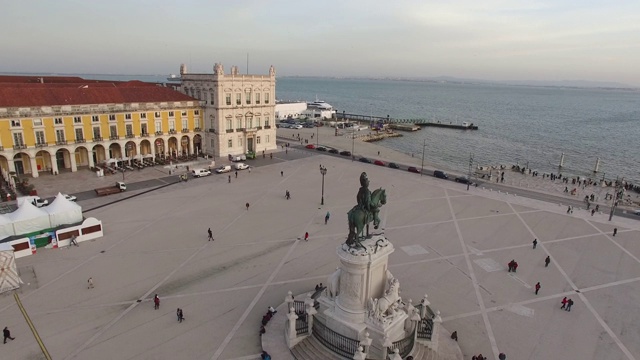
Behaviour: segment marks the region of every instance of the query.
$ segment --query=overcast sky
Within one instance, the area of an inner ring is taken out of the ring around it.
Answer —
[[[0,0],[0,72],[37,72],[135,74],[161,74],[178,73],[180,63],[187,63],[190,72],[211,72],[214,62],[222,62],[226,70],[236,64],[244,74],[248,52],[250,73],[267,73],[269,65],[274,64],[279,75],[409,77],[449,76],[493,80],[578,80],[611,81],[640,86],[640,0],[547,0],[543,1],[497,0],[326,0],[320,1],[254,0],[186,0],[178,1],[156,0],[82,0],[30,1]]]

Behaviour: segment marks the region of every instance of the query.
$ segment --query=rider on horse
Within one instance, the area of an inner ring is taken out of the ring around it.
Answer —
[[[360,181],[361,187],[357,195],[357,201],[358,207],[362,210],[366,212],[371,212],[373,207],[371,201],[371,192],[368,188],[369,184],[369,180],[367,174],[363,171],[360,176]]]

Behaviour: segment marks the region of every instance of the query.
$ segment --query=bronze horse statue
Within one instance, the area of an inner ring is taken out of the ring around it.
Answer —
[[[380,188],[372,192],[371,197],[371,210],[366,210],[357,205],[352,208],[348,213],[349,234],[346,243],[350,247],[362,247],[361,240],[369,236],[369,223],[373,221],[374,225],[374,229],[378,229],[380,223],[380,219],[378,216],[380,206],[386,204],[386,194],[384,189]],[[366,235],[363,234],[365,226],[366,224]]]

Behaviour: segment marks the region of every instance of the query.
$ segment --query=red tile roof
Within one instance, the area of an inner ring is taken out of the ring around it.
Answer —
[[[161,102],[174,101],[198,101],[198,100],[167,87],[156,86],[155,84],[136,82],[119,83],[119,84],[112,83],[107,86],[103,83],[99,84],[90,84],[82,83],[74,83],[74,86],[66,86],[42,84],[34,84],[30,86],[19,85],[13,86],[6,84],[0,85],[0,107],[18,107],[41,106],[70,105],[97,104],[126,103]]]
[[[24,75],[0,75],[0,83],[28,83],[33,84],[37,83],[50,84],[54,83],[58,84],[63,83],[114,83],[114,81],[100,80],[87,80],[79,77],[61,76],[50,76]]]

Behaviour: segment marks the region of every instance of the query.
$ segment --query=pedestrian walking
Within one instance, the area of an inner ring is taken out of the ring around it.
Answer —
[[[518,263],[516,262],[513,263],[513,269],[512,267],[513,271],[512,269],[513,272],[517,272]]]
[[[567,305],[568,301],[567,297],[564,297],[562,301],[561,300],[562,307],[561,305],[561,309],[565,309]]]
[[[545,259],[545,267],[548,267],[550,263],[551,259],[550,260],[550,256],[547,256]]]
[[[208,241],[212,241],[214,240],[212,235],[212,231],[209,227],[208,232]]]
[[[458,339],[457,331],[453,331],[451,334],[451,339],[455,340],[457,343]]]
[[[235,174],[235,178],[239,177],[238,176],[238,172],[236,169]]]
[[[537,242],[537,238],[533,240],[533,249],[536,249],[538,241]]]
[[[565,310],[568,311],[570,311],[572,306],[574,303],[572,299],[568,299],[567,306]]]
[[[183,310],[179,308],[178,311],[178,320],[181,324],[181,322],[185,320],[184,319]]]
[[[248,212],[250,205],[248,202],[244,205],[246,206],[246,209]]]
[[[231,183],[231,177],[229,174],[228,179],[228,183]]]
[[[159,309],[160,304],[160,300],[157,294],[155,294],[154,299],[154,308],[155,310]]]
[[[540,282],[537,282],[535,286],[535,295],[538,295],[539,289],[540,291],[541,286]]]
[[[270,159],[273,159],[273,153],[270,153]]]
[[[597,213],[599,210],[599,205],[596,205],[595,210]]]
[[[305,232],[304,239],[306,241],[308,241],[309,234],[307,233],[309,232]]]
[[[93,281],[91,276],[88,280],[88,289],[90,289],[94,288],[94,286]]]
[[[594,216],[594,214],[596,211],[597,210],[593,209],[591,211],[591,216]]]
[[[7,326],[3,329],[4,343],[5,345],[7,340],[7,339],[14,340],[16,339],[13,337],[11,337],[10,331]]]
[[[500,353],[498,359],[501,360],[506,360],[506,355],[504,353]]]
[[[177,308],[176,314],[178,322],[180,322],[180,308]]]
[[[329,219],[330,219],[330,213],[328,210],[325,216],[325,225],[327,224]]]
[[[285,197],[288,201],[290,198],[290,192],[287,190],[286,189]]]
[[[615,237],[617,233],[617,228],[614,228],[613,232],[613,236]]]
[[[281,171],[281,177],[283,177],[283,171]]]

